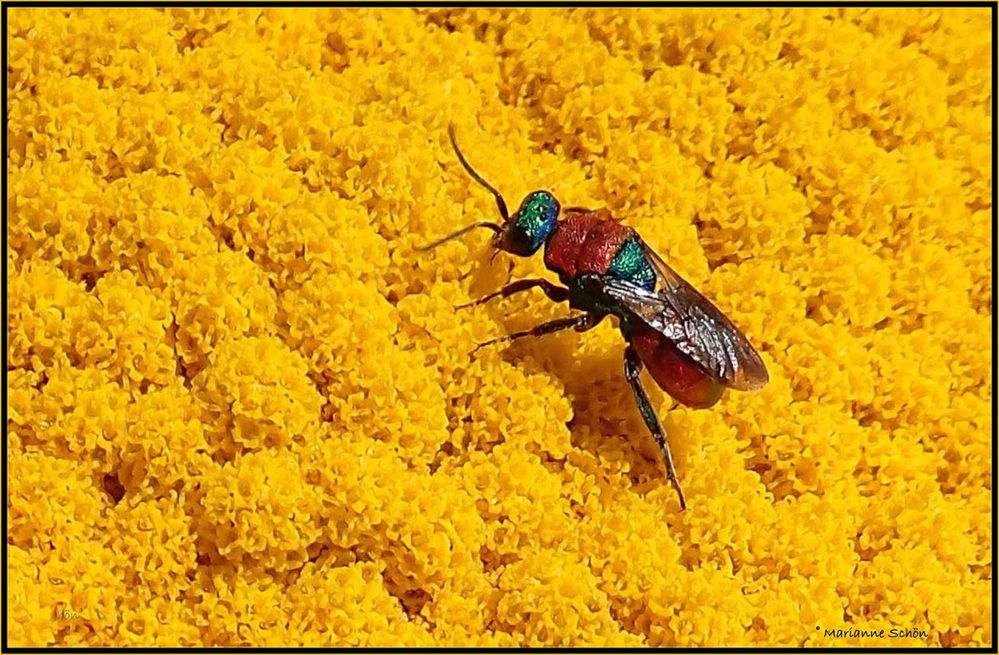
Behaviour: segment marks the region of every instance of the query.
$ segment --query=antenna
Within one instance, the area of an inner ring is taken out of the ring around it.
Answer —
[[[477,222],[462,228],[448,235],[426,245],[415,247],[414,250],[422,252],[433,249],[446,242],[459,237],[474,229],[482,227],[491,229],[497,233],[501,233],[504,229],[500,226],[490,222]]]
[[[487,182],[475,171],[464,157],[457,144],[455,133],[454,125],[452,122],[448,127],[448,132],[451,144],[460,162],[469,175],[477,182],[493,194],[500,213],[505,222],[509,222],[509,213],[505,202],[501,194],[491,185]]]

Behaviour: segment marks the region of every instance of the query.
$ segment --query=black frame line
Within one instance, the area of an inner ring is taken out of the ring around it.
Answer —
[[[273,7],[292,8],[333,7],[352,8],[371,7],[394,8],[570,8],[666,8],[765,8],[780,7],[805,8],[995,8],[997,3],[984,0],[958,0],[954,2],[943,0],[929,0],[921,3],[878,0],[863,2],[852,0],[833,2],[826,0],[807,0],[766,2],[758,0],[739,2],[720,0],[707,0],[703,2],[666,0],[662,1],[640,0],[619,3],[606,1],[584,0],[573,2],[562,0],[541,0],[537,2],[518,2],[502,0],[475,2],[459,2],[454,0],[407,2],[389,2],[385,0],[375,0],[367,2],[327,2],[307,0],[300,2],[283,3],[271,1],[237,0],[227,3],[205,1],[148,3],[140,0],[104,1],[32,0],[12,0],[3,3],[4,7],[57,8],[138,8],[183,7],[260,8]]]
[[[992,223],[991,238],[993,311],[991,328],[992,344],[992,415],[996,416],[995,382],[999,357],[996,352],[997,326],[995,311],[995,266],[997,251],[997,210],[996,206],[997,122],[996,2],[977,0],[909,2],[857,1],[833,2],[814,0],[791,2],[731,1],[709,0],[705,2],[655,2],[644,0],[628,2],[563,1],[521,2],[496,1],[470,2],[443,1],[398,3],[381,1],[365,2],[263,2],[243,0],[228,2],[145,2],[126,0],[122,2],[53,0],[25,1],[11,0],[0,5],[0,17],[3,27],[3,62],[5,70],[8,63],[8,8],[134,8],[201,7],[242,8],[260,7],[301,8],[334,7],[352,8],[369,7],[396,8],[570,8],[574,7],[631,8],[766,8],[779,7],[812,8],[991,8],[992,56],[991,80],[992,84],[991,114],[992,140]],[[705,652],[730,653],[913,653],[957,652],[966,653],[996,653],[996,634],[999,630],[999,619],[995,604],[997,585],[993,568],[992,580],[992,646],[954,649],[942,647],[685,647],[629,648],[591,647],[570,648],[548,647],[516,649],[485,647],[374,648],[312,647],[276,647],[220,648],[196,647],[8,647],[8,602],[1,602],[4,632],[0,639],[0,651],[7,653],[127,653],[146,652],[165,653],[369,653],[502,653],[522,650],[541,653],[571,652],[588,653]],[[997,426],[992,422],[992,490],[996,490],[997,448]],[[991,516],[993,567],[996,560],[997,509],[993,500]],[[3,586],[7,587],[8,544],[5,538],[2,546]],[[9,482],[7,478],[7,434],[5,430],[3,454],[5,492],[9,498]],[[8,259],[2,281],[5,311],[8,303],[7,283]],[[5,503],[2,516],[3,530],[7,534],[7,508]],[[2,91],[5,110],[9,100],[6,82]],[[2,338],[4,350],[8,352],[8,334],[5,328]],[[8,174],[8,158],[3,158],[4,181]],[[6,128],[2,137],[4,153],[8,150]],[[5,391],[7,387],[7,366],[2,372]],[[3,416],[6,424],[8,405],[4,403]],[[7,245],[6,228],[3,237],[5,252]],[[6,202],[4,208],[4,225],[7,225]],[[5,111],[5,127],[8,119]]]

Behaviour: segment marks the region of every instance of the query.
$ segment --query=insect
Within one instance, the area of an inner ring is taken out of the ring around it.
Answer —
[[[770,380],[763,361],[741,331],[714,305],[671,268],[632,229],[615,220],[607,209],[563,208],[553,194],[542,189],[529,193],[512,216],[501,194],[474,170],[459,149],[452,124],[447,131],[456,156],[468,175],[492,194],[504,223],[476,222],[417,249],[426,251],[481,227],[494,231],[493,248],[527,258],[543,247],[545,266],[558,275],[563,287],[544,279],[521,279],[460,308],[469,307],[539,287],[554,302],[566,302],[581,314],[555,320],[479,344],[478,348],[528,337],[535,337],[570,329],[582,332],[592,329],[609,315],[617,318],[625,342],[624,371],[643,420],[661,450],[668,479],[678,495],[681,510],[687,507],[677,476],[667,436],[639,377],[644,364],[657,384],[681,404],[696,408],[708,408],[718,401],[724,387],[740,390],[757,390]]]

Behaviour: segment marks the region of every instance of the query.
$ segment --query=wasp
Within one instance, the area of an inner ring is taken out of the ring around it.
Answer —
[[[770,380],[765,365],[744,334],[720,310],[677,273],[632,229],[614,218],[607,209],[563,208],[551,191],[537,190],[529,193],[511,216],[503,196],[470,166],[457,143],[453,124],[447,131],[457,159],[471,178],[493,195],[503,223],[476,222],[417,249],[426,251],[481,227],[494,231],[493,248],[526,258],[543,248],[545,266],[559,277],[562,287],[544,279],[524,279],[511,282],[502,288],[460,308],[475,306],[491,300],[538,288],[553,302],[568,302],[570,308],[580,313],[482,343],[476,348],[573,329],[579,332],[589,331],[610,315],[616,318],[625,341],[624,371],[642,418],[661,451],[668,480],[677,493],[681,509],[686,509],[686,500],[678,480],[667,436],[639,376],[644,365],[655,382],[676,401],[693,408],[708,408],[718,401],[724,388],[749,391],[763,387]]]

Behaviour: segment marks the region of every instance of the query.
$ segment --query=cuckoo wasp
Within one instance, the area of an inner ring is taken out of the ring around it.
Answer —
[[[639,377],[644,364],[657,384],[674,399],[688,407],[707,408],[717,403],[724,388],[756,391],[770,379],[762,359],[741,331],[720,310],[662,260],[635,231],[616,220],[606,209],[562,208],[552,193],[541,189],[528,194],[512,216],[501,194],[475,171],[459,149],[452,124],[448,132],[456,157],[469,176],[493,195],[503,223],[476,222],[418,249],[428,250],[480,227],[495,232],[491,245],[499,251],[527,257],[544,247],[545,266],[558,275],[562,287],[542,278],[517,280],[463,308],[539,287],[554,302],[566,302],[581,314],[552,321],[481,344],[477,347],[571,329],[581,332],[591,329],[607,316],[615,316],[627,345],[624,352],[624,372],[645,423],[661,450],[668,478],[678,495],[681,509],[687,508],[665,432]]]

